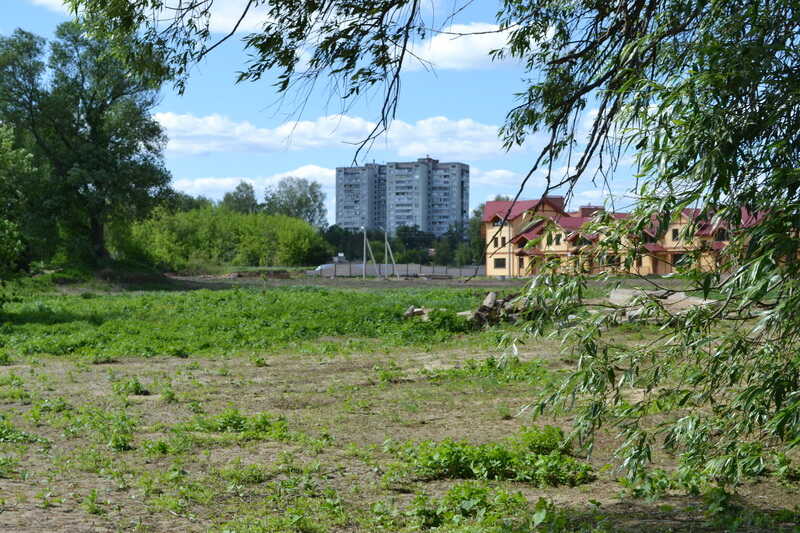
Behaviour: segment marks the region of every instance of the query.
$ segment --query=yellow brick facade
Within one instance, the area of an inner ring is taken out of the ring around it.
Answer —
[[[581,233],[580,229],[588,219],[586,207],[575,213],[568,213],[558,207],[560,199],[554,202],[526,202],[511,214],[505,224],[501,226],[502,219],[508,214],[508,202],[487,202],[482,229],[486,246],[485,259],[487,277],[522,277],[532,275],[531,264],[536,257],[561,257],[564,271],[580,270],[596,272],[611,269],[638,275],[664,275],[675,271],[675,265],[683,255],[700,250],[700,266],[708,271],[716,267],[719,250],[728,244],[728,231],[721,227],[713,227],[709,222],[688,242],[683,240],[684,231],[697,215],[697,211],[687,210],[671,223],[662,234],[650,236],[644,246],[647,251],[639,256],[631,267],[626,269],[619,258],[607,258],[604,264],[597,264],[587,257],[581,255],[579,250],[582,245],[591,245],[591,239],[603,240],[603,236],[593,236],[589,239]],[[551,219],[555,229],[551,231],[549,242],[544,238],[533,248],[526,248],[533,221],[543,218]]]

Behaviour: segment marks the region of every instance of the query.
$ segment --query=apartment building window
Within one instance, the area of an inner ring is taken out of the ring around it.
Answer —
[[[498,239],[499,238],[495,237],[493,239],[493,245],[496,249],[498,246]]]
[[[504,235],[501,239],[502,246],[506,246],[507,242],[506,238]]]
[[[673,242],[677,242],[679,239],[679,232],[678,228],[673,228],[671,231],[671,238]]]
[[[494,268],[497,269],[505,269],[506,267],[506,259],[504,258],[495,258],[494,261]]]

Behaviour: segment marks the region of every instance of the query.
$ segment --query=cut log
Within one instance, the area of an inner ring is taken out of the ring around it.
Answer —
[[[488,311],[493,309],[495,305],[497,300],[497,296],[496,292],[489,292],[483,301],[481,308],[483,310]]]

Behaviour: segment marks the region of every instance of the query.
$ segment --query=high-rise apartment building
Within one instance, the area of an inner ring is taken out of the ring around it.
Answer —
[[[363,227],[372,229],[385,226],[386,214],[386,166],[372,163],[359,167],[340,167],[336,169],[336,224],[346,229],[359,230]]]
[[[366,165],[362,167],[337,167],[337,214],[336,223],[343,227],[356,230],[363,226],[370,228],[384,228],[394,235],[400,226],[415,226],[419,229],[440,236],[452,227],[464,227],[468,219],[469,199],[469,166],[462,163],[442,163],[432,158],[421,158],[414,162],[391,162],[384,165]]]

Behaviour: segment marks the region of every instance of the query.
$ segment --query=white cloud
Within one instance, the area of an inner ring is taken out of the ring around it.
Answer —
[[[363,118],[344,115],[332,115],[321,117],[313,121],[290,121],[273,128],[260,128],[248,121],[237,122],[218,114],[200,117],[189,114],[178,114],[167,112],[154,115],[166,130],[169,139],[168,150],[173,153],[191,155],[226,152],[267,152],[342,147],[352,150],[354,144],[366,138],[375,126]],[[441,159],[475,159],[491,156],[502,156],[504,151],[498,138],[498,126],[482,124],[471,119],[452,120],[442,116],[428,118],[411,123],[395,120],[384,138],[376,144],[376,148],[385,148],[401,157],[420,157],[426,153]]]
[[[70,14],[69,8],[65,4],[64,0],[29,0],[32,4],[50,9],[52,11],[58,12],[64,14]]]
[[[228,33],[234,28],[244,12],[248,0],[218,0],[212,5],[209,23],[210,30],[215,33]],[[242,20],[236,32],[241,33],[260,31],[268,18],[263,10],[256,6],[250,9]],[[64,0],[27,0],[33,4],[46,8],[52,11],[67,15],[72,15]]]
[[[191,179],[185,178],[175,180],[172,185],[179,190],[194,195],[201,195],[215,199],[221,199],[225,193],[233,190],[242,180],[254,186],[257,197],[263,196],[265,187],[277,184],[281,179],[291,176],[318,182],[330,198],[335,188],[335,169],[327,168],[314,165],[305,165],[292,170],[267,176],[251,177],[240,176],[236,177],[208,177]]]
[[[410,57],[407,64],[408,70],[417,70],[425,68],[429,65],[435,69],[443,70],[447,69],[460,70],[487,68],[497,63],[491,61],[490,51],[504,47],[507,41],[507,33],[498,31],[499,26],[495,24],[476,22],[466,24],[455,24],[445,28],[424,41],[412,44],[410,50],[415,57]]]
[[[257,200],[262,201],[266,187],[275,185],[282,179],[290,176],[303,178],[320,183],[322,190],[326,196],[325,203],[330,223],[334,223],[335,215],[335,169],[328,168],[315,165],[305,165],[292,170],[267,176],[253,177],[210,177],[191,179],[186,178],[178,179],[173,182],[173,187],[178,190],[196,196],[200,195],[217,200],[222,199],[225,193],[233,191],[240,182],[244,181],[254,186]]]
[[[470,182],[474,185],[487,185],[500,187],[519,186],[524,178],[524,174],[506,169],[497,169],[485,171],[477,167],[470,167]]]
[[[223,33],[228,33],[235,27],[237,22],[244,12],[247,0],[225,0],[223,1],[218,1],[213,4],[209,27],[212,32]],[[255,32],[261,30],[268,18],[264,12],[260,10],[258,6],[254,6],[247,13],[238,27],[237,32]]]

